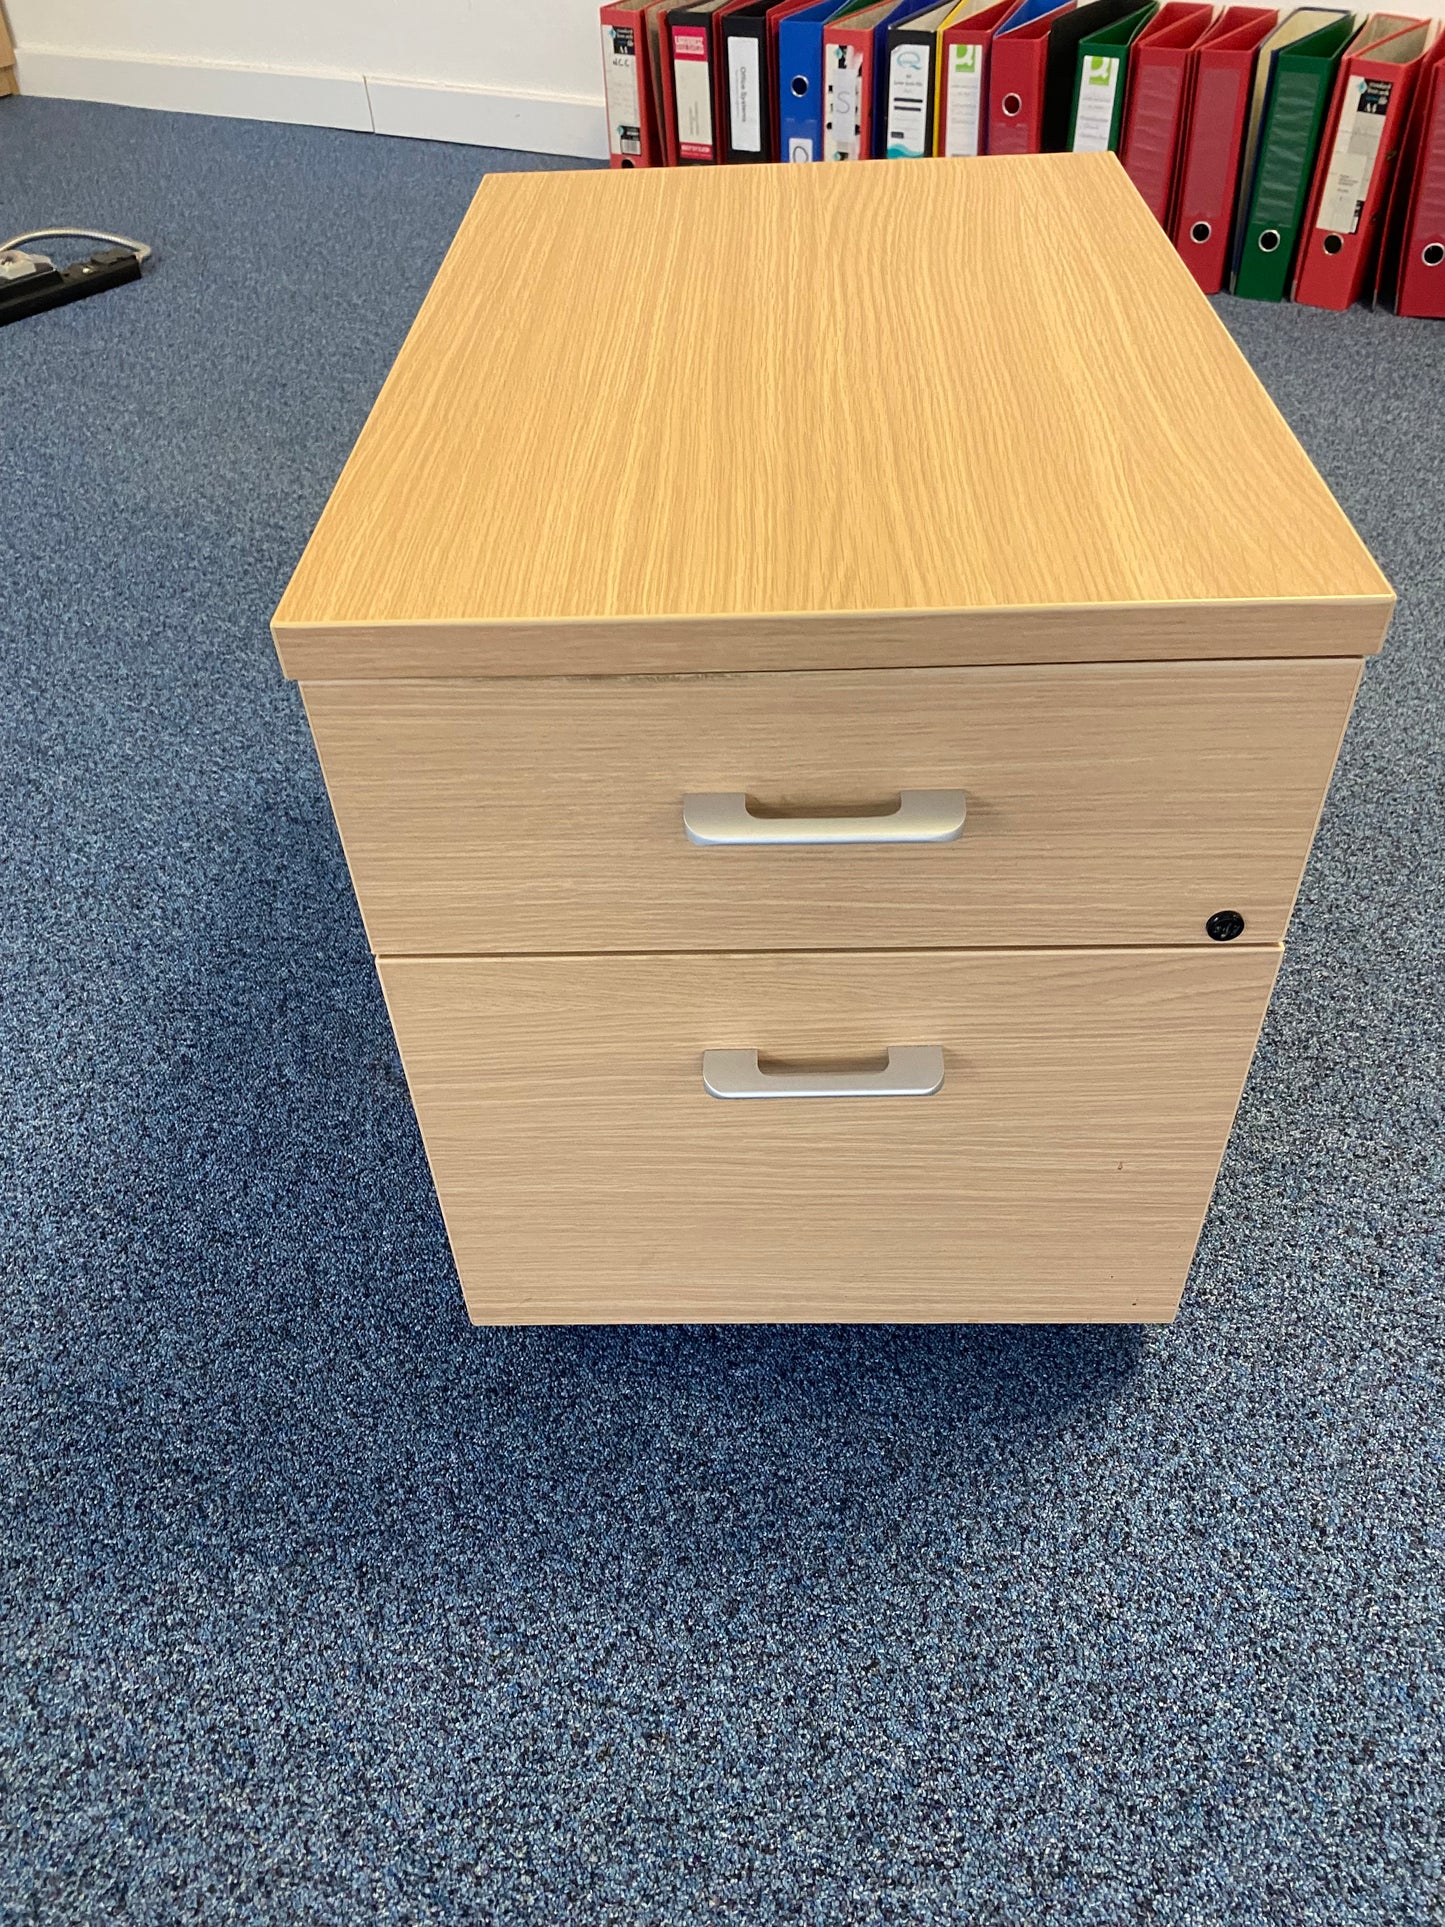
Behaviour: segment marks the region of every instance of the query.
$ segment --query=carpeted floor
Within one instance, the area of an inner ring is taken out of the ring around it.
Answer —
[[[0,885],[5,1649],[0,1917],[8,1924],[765,1923],[1381,1923],[1442,1921],[1442,1185],[1445,326],[1221,302],[1220,310],[1402,593],[1388,653],[1370,667],[1300,904],[1290,951],[1180,1320],[1170,1329],[472,1331],[467,1325],[299,702],[273,662],[266,619],[481,171],[533,159],[315,131],[24,100],[0,103],[0,230],[86,220],[153,240],[159,261],[145,283],[0,332]]]

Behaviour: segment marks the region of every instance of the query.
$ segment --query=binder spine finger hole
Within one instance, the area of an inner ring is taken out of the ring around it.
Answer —
[[[1428,245],[1422,250],[1421,259],[1423,265],[1428,268],[1439,267],[1445,260],[1445,244],[1436,242]]]
[[[1329,255],[1336,255],[1340,253],[1343,247],[1343,238],[1338,234],[1327,234],[1323,242],[1324,252]]]
[[[806,76],[798,75],[791,80],[791,90],[794,95],[800,98],[805,96],[808,91],[808,80]]]
[[[1009,117],[1016,117],[1021,110],[1022,104],[1021,97],[1016,93],[1009,93],[1004,96],[1001,103],[1002,112]]]
[[[1262,232],[1257,240],[1261,252],[1272,253],[1278,249],[1281,239],[1280,231],[1273,229],[1267,229]]]
[[[1197,244],[1202,245],[1208,241],[1212,233],[1212,224],[1206,221],[1200,221],[1193,224],[1190,230],[1190,239]]]

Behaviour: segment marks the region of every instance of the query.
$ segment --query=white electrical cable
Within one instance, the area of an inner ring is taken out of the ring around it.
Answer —
[[[56,238],[75,238],[101,241],[124,247],[134,252],[142,266],[152,253],[152,248],[147,244],[135,241],[126,237],[88,229],[64,227],[46,230],[38,230],[20,234],[0,243],[0,255],[28,243]]]

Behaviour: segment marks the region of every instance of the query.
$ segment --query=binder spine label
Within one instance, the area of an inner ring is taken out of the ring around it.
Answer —
[[[605,89],[611,153],[627,158],[641,157],[642,136],[635,36],[633,28],[603,24]]]
[[[792,162],[811,162],[815,159],[813,141],[810,137],[790,136],[788,144],[787,161]]]
[[[713,158],[712,105],[708,37],[705,31],[676,27],[673,32],[674,73],[679,155],[685,159],[708,161]]]
[[[885,154],[887,158],[923,157],[928,151],[928,101],[932,65],[929,48],[917,43],[904,43],[893,48],[889,66],[888,105]]]
[[[984,47],[976,43],[952,43],[948,50],[947,99],[943,152],[946,157],[973,157],[980,152],[981,83]]]
[[[1121,63],[1117,57],[1085,55],[1081,62],[1078,99],[1072,148],[1076,152],[1102,152],[1110,150]]]
[[[829,162],[862,159],[861,98],[863,56],[858,48],[842,43],[825,44],[826,87],[825,92],[824,159]]]
[[[1348,84],[1316,224],[1319,228],[1350,235],[1357,231],[1377,162],[1393,85],[1391,81],[1353,77]]]
[[[733,36],[727,42],[729,80],[730,123],[730,142],[734,150],[761,154],[763,146],[761,66],[761,44],[751,36]]]

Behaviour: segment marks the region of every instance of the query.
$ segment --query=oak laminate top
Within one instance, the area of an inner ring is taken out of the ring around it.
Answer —
[[[543,674],[1225,654],[1358,653],[1378,647],[1393,601],[1388,584],[1112,155],[1048,155],[974,160],[498,175],[484,180],[278,609],[273,629],[287,672],[317,678],[395,674]]]

